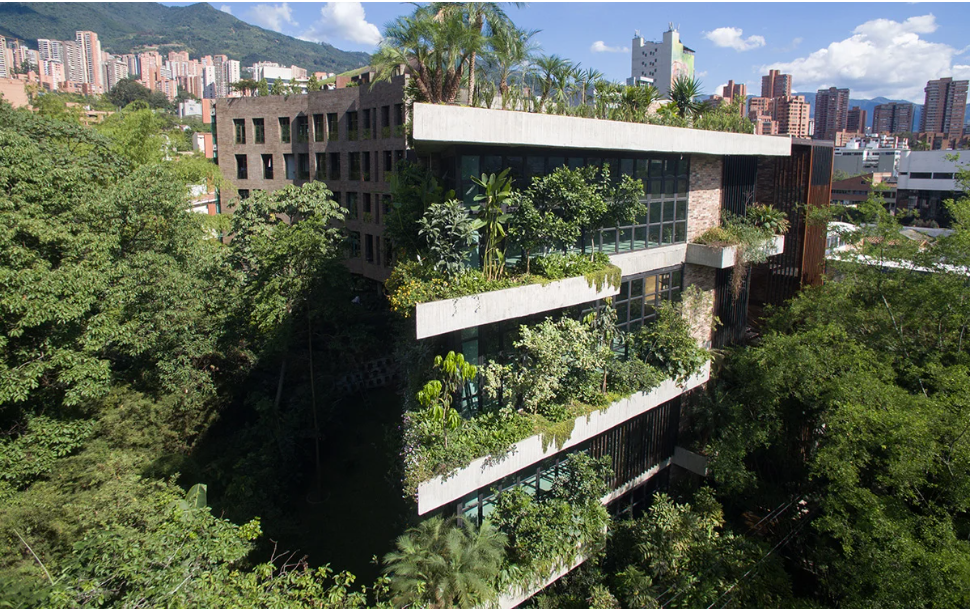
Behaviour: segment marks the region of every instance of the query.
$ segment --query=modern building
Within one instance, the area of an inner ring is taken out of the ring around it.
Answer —
[[[914,103],[891,102],[874,106],[872,130],[873,134],[888,133],[892,134],[912,132],[914,119]]]
[[[637,30],[632,43],[632,66],[631,77],[634,81],[644,78],[650,79],[663,97],[667,97],[672,83],[680,76],[692,78],[694,74],[694,51],[684,45],[680,40],[678,31],[671,23],[668,29],[663,35],[661,42],[644,41]]]
[[[100,42],[96,33],[91,31],[76,31],[76,41],[81,48],[82,54],[84,80],[82,82],[90,84],[94,92],[100,93],[105,92],[105,84],[103,79],[102,66],[102,51]]]
[[[443,186],[471,204],[476,193],[471,177],[508,170],[519,188],[559,167],[609,167],[613,176],[625,175],[642,180],[648,213],[631,224],[587,228],[575,250],[606,253],[621,272],[620,284],[595,286],[580,277],[416,305],[410,316],[414,338],[430,353],[459,352],[475,365],[495,356],[520,325],[606,306],[616,306],[619,326],[631,330],[652,322],[658,305],[694,285],[702,292],[704,304],[693,336],[701,344],[720,347],[742,338],[747,328],[748,290],[736,297],[730,292],[734,255],[692,243],[704,231],[718,225],[725,210],[742,215],[753,202],[784,208],[794,224],[777,253],[750,281],[750,293],[769,303],[790,298],[802,285],[817,282],[823,273],[825,234],[800,218],[806,208],[829,204],[832,169],[832,147],[822,142],[450,105],[404,104],[405,75],[387,82],[294,95],[221,99],[216,101],[216,150],[221,170],[245,198],[256,189],[274,189],[315,179],[324,180],[347,211],[348,265],[356,273],[378,281],[386,278],[394,261],[392,244],[384,238],[382,222],[391,204],[389,178],[398,161],[405,158],[431,170]],[[489,514],[500,491],[517,486],[539,494],[548,489],[564,458],[575,451],[610,457],[613,467],[609,493],[602,500],[615,513],[631,509],[676,471],[704,474],[704,459],[678,445],[687,396],[709,379],[708,367],[682,384],[666,381],[654,390],[638,393],[577,419],[571,433],[559,442],[545,442],[537,435],[518,442],[510,455],[481,457],[450,473],[421,481],[415,494],[417,515],[456,514],[477,522]],[[485,398],[471,384],[462,397],[461,405],[470,416]],[[501,607],[514,607],[536,589],[502,597]]]
[[[810,105],[802,95],[790,96],[774,97],[773,112],[773,118],[778,124],[778,134],[785,135],[790,135],[797,138],[808,138],[810,135],[809,131]]]
[[[789,74],[781,74],[779,70],[769,70],[769,74],[762,77],[762,82],[761,97],[767,98],[790,97],[792,94],[792,76]]]
[[[875,186],[881,194],[889,207],[890,211],[894,211],[897,191],[897,183],[892,173],[881,173],[877,172],[853,176],[842,180],[832,182],[831,201],[832,205],[856,205],[867,200]]]
[[[856,106],[850,108],[847,113],[846,130],[848,132],[858,134],[863,134],[866,132],[867,122],[867,111],[860,107]]]
[[[905,141],[900,142],[898,138],[864,138],[856,137],[842,145],[835,148],[834,170],[852,176],[874,173],[880,174],[885,173],[896,176],[898,172],[900,160],[904,152],[909,151]]]
[[[814,118],[815,120],[814,139],[835,140],[837,131],[846,131],[849,106],[850,89],[839,89],[835,87],[819,90],[816,93]]]
[[[920,120],[920,133],[944,133],[949,137],[959,138],[963,133],[969,80],[955,81],[951,78],[940,78],[942,79],[928,81],[925,90],[925,101]]]
[[[0,36],[0,78],[9,78],[12,74],[12,65],[13,61],[12,54],[8,57],[8,52],[6,40],[3,36]]]
[[[918,213],[920,218],[926,221],[933,221],[942,227],[949,227],[951,219],[945,209],[944,202],[949,199],[955,199],[965,194],[964,186],[958,179],[958,173],[966,168],[966,160],[955,159],[953,153],[943,150],[919,151],[907,150],[902,153],[899,164],[897,205],[902,209],[908,209]]]

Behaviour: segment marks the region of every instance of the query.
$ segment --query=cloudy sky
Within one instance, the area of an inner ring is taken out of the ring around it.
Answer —
[[[695,67],[707,93],[713,93],[730,79],[748,84],[749,94],[760,93],[760,75],[773,67],[793,74],[795,91],[807,92],[829,86],[850,87],[853,98],[889,97],[922,103],[925,81],[946,76],[970,78],[970,4],[910,3],[781,3],[759,4],[725,3],[563,3],[529,2],[523,9],[508,5],[506,10],[520,27],[542,30],[536,37],[544,52],[558,54],[603,72],[612,79],[621,81],[630,75],[630,44],[637,29],[646,40],[659,40],[670,22],[678,28],[685,44],[696,51]],[[412,3],[332,2],[328,3],[212,2],[214,6],[252,24],[304,39],[327,42],[343,50],[374,51],[385,23],[413,11]]]

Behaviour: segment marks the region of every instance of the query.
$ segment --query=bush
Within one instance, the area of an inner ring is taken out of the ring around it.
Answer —
[[[683,313],[683,306],[667,301],[660,305],[657,320],[653,323],[640,329],[632,338],[632,346],[637,357],[657,369],[666,377],[672,378],[681,383],[700,371],[701,367],[709,360],[710,356],[706,349],[699,346],[692,335],[690,325]]]

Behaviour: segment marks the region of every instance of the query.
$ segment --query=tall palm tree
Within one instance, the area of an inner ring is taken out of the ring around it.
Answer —
[[[578,74],[578,70],[576,66],[570,62],[567,62],[557,67],[553,74],[553,88],[554,98],[561,111],[569,103],[570,92],[573,88],[575,80]]]
[[[645,85],[643,86],[628,86],[624,88],[621,98],[621,105],[625,115],[625,119],[639,122],[643,122],[645,115],[649,110],[650,106],[660,98],[659,91],[652,85]]]
[[[375,82],[387,80],[398,74],[402,64],[412,74],[418,92],[423,100],[433,103],[443,103],[452,102],[457,98],[464,74],[469,67],[471,55],[482,50],[484,40],[481,34],[467,26],[463,12],[458,10],[437,11],[430,5],[417,8],[412,16],[400,17],[386,26],[381,46],[372,58],[372,65],[376,72]]]
[[[591,67],[584,70],[579,71],[577,78],[580,90],[580,101],[581,105],[586,105],[587,99],[588,88],[598,81],[603,79],[605,75],[594,68]],[[577,70],[579,67],[577,64]]]
[[[540,95],[544,104],[553,88],[556,75],[572,66],[571,62],[555,54],[553,55],[544,55],[538,58],[535,63],[539,73],[538,78],[538,87],[540,91]]]
[[[391,578],[391,586],[397,606],[425,604],[435,609],[453,608],[470,609],[493,601],[497,596],[497,582],[503,558],[506,537],[487,521],[478,528],[467,522],[460,523],[454,518],[446,520],[437,516],[424,521],[397,539],[396,549],[384,557],[385,571]]]
[[[682,118],[694,118],[701,113],[702,105],[698,100],[701,94],[701,83],[693,77],[681,75],[673,82],[668,95],[669,98],[677,108],[678,115]]]
[[[509,81],[516,77],[524,74],[538,46],[532,39],[540,30],[525,30],[512,26],[494,30],[489,41],[491,51],[485,63],[487,70],[497,82],[504,109],[509,90]]]

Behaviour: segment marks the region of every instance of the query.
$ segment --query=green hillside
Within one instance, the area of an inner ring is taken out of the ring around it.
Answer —
[[[11,3],[0,3],[0,35],[22,39],[34,44],[38,38],[73,39],[75,30],[90,30],[98,33],[104,50],[117,54],[126,53],[148,46],[158,46],[160,52],[166,53],[171,50],[187,50],[193,58],[211,54],[222,54],[241,61],[244,66],[260,60],[275,61],[283,65],[293,64],[312,70],[341,72],[365,65],[370,60],[367,53],[341,51],[330,45],[303,41],[285,35],[248,24],[205,3],[182,7],[168,7],[155,3]]]

